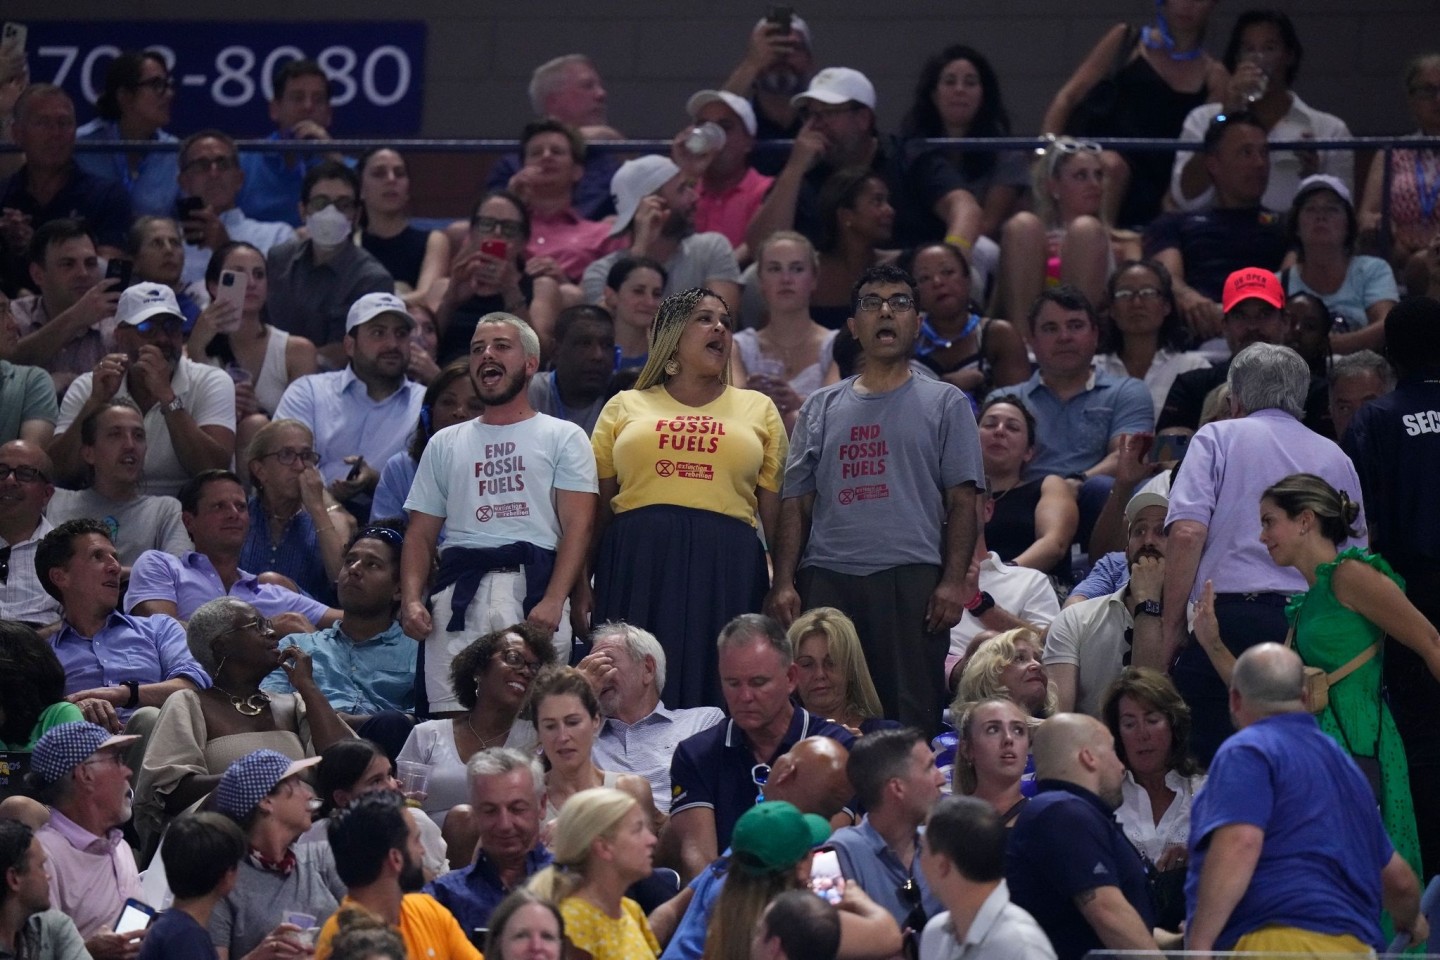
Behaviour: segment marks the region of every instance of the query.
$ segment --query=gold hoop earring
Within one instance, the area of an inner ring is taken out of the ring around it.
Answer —
[[[667,360],[663,366],[664,371],[668,376],[675,377],[680,371],[680,366],[677,360],[673,357]]]

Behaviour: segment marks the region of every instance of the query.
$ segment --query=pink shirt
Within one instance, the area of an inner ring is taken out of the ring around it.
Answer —
[[[760,174],[751,166],[740,181],[732,188],[721,193],[707,192],[703,179],[698,188],[698,198],[695,214],[695,228],[697,232],[713,231],[723,234],[735,248],[744,243],[746,229],[762,204],[774,178]]]
[[[116,324],[113,314],[67,343],[43,365],[47,371],[78,374],[91,372],[96,364],[108,353],[114,350],[114,331]],[[34,333],[51,320],[40,295],[32,295],[11,300],[11,310],[22,338]]]
[[[99,933],[102,927],[113,927],[127,898],[141,897],[141,885],[132,851],[118,829],[110,829],[105,837],[97,837],[52,808],[50,822],[35,833],[48,854],[49,891],[52,908],[63,911],[73,920],[82,938],[88,939]]]
[[[587,266],[600,257],[619,248],[623,240],[609,235],[611,224],[609,220],[595,222],[584,218],[572,207],[553,215],[531,214],[531,236],[526,248],[526,258],[545,256],[554,257],[569,280],[578,281]]]

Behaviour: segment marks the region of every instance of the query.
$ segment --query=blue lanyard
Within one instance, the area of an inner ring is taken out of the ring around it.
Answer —
[[[959,335],[951,339],[944,339],[935,331],[929,320],[928,315],[922,320],[921,332],[922,342],[917,348],[916,352],[918,356],[926,356],[932,353],[947,349],[971,335],[979,325],[981,319],[977,313],[971,312],[966,325]]]

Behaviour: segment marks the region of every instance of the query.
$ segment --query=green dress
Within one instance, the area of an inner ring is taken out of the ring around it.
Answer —
[[[1381,699],[1382,658],[1374,657],[1329,689],[1329,706],[1316,717],[1322,729],[1356,757],[1379,757],[1382,781],[1380,810],[1385,827],[1396,850],[1422,878],[1420,849],[1408,778],[1408,766],[1403,745],[1388,706]],[[1340,552],[1334,561],[1317,567],[1315,585],[1306,593],[1293,596],[1285,612],[1295,628],[1295,648],[1306,665],[1334,672],[1383,637],[1383,631],[1361,615],[1344,607],[1333,594],[1332,573],[1342,561],[1353,560],[1371,565],[1404,589],[1404,582],[1382,557],[1353,547]]]

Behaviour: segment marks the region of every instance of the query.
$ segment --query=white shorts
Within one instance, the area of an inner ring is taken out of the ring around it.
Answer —
[[[451,688],[450,670],[453,659],[477,639],[485,634],[525,621],[523,603],[526,592],[526,580],[523,570],[494,572],[485,575],[465,614],[464,629],[452,633],[446,629],[451,617],[451,599],[455,588],[453,584],[435,595],[432,606],[432,630],[425,643],[425,688],[430,711],[434,713],[452,712],[464,710]],[[562,611],[559,626],[552,639],[559,663],[568,663],[571,645],[568,600]]]

